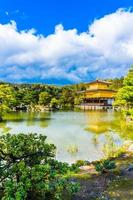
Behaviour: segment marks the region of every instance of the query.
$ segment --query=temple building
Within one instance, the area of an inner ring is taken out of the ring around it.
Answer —
[[[112,105],[115,97],[116,91],[111,89],[110,88],[111,83],[109,82],[104,81],[100,80],[97,80],[86,84],[86,90],[79,92],[82,94],[83,102],[80,106],[82,109],[87,110],[107,109],[111,109],[113,107]]]

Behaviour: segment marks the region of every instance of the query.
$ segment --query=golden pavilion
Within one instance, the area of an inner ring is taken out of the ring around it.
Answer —
[[[93,109],[107,109],[112,108],[112,105],[115,97],[116,91],[111,89],[110,88],[111,83],[109,82],[104,81],[100,80],[98,80],[88,83],[86,83],[86,87],[87,89],[83,91],[81,91],[82,96],[83,100],[83,104],[82,102],[81,107],[82,108],[86,110]]]

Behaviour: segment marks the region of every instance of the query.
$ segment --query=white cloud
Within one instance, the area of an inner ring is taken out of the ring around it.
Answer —
[[[65,30],[62,25],[56,25],[54,33],[46,37],[42,35],[37,35],[35,29],[19,31],[14,21],[4,25],[0,24],[0,79],[17,82],[26,81],[32,81],[37,80],[43,82],[47,81],[51,79],[59,81],[73,82],[88,81],[95,78],[103,78],[114,77],[124,75],[133,62],[133,13],[130,11],[122,10],[122,9],[96,20],[91,24],[86,32],[80,33],[75,29]]]

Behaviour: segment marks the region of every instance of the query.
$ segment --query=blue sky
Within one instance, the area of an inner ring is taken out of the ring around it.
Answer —
[[[37,82],[63,84],[80,82],[85,81],[85,82],[99,78],[119,77],[125,75],[130,66],[133,62],[133,51],[132,47],[133,37],[132,38],[133,14],[131,8],[133,4],[132,0],[81,0],[12,0],[1,0],[0,5],[0,72],[0,80],[15,82]]]
[[[1,0],[0,5],[0,23],[7,23],[11,20],[15,20],[17,24],[19,29],[25,29],[34,28],[40,33],[47,35],[53,32],[56,25],[61,23],[67,29],[78,28],[76,29],[80,32],[86,31],[89,24],[96,18],[102,17],[107,14],[115,12],[118,8],[128,8],[133,6],[133,0],[101,0],[103,1],[95,0]],[[6,11],[8,14],[7,16]]]

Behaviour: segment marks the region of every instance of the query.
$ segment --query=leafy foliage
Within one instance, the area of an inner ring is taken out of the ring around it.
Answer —
[[[119,106],[129,108],[133,106],[133,66],[132,66],[127,75],[124,79],[124,83],[123,83],[124,85],[118,92],[116,96],[116,99],[114,104],[115,106]]]
[[[24,110],[28,109],[35,110],[33,109],[38,105],[42,105],[41,106],[37,108],[50,107],[54,109],[73,109],[76,105],[80,105],[83,101],[83,97],[81,93],[79,93],[79,91],[84,90],[86,90],[87,85],[83,83],[75,84],[76,85],[59,86],[40,84],[12,84],[0,83],[0,103],[2,98],[2,103],[0,108],[0,112],[3,114],[10,110],[8,109],[20,110]],[[111,88],[116,90],[123,86],[123,78],[117,79],[118,78],[109,80],[112,82]],[[119,100],[124,106],[126,103],[126,99],[132,98],[132,93],[131,98],[130,97],[129,98],[130,94],[127,94],[125,98],[121,100],[122,96],[121,93],[120,92],[117,103]],[[131,75],[130,74],[128,79],[124,80],[124,84],[129,84],[125,86],[130,86],[132,81],[129,81]],[[122,94],[126,94],[125,90],[125,88]],[[126,92],[128,89],[127,87]]]
[[[12,87],[14,91],[16,101],[14,103],[14,107],[21,107],[19,106],[24,105],[28,106],[28,105],[32,106],[40,104],[40,105],[45,106],[49,106],[53,108],[66,109],[73,108],[75,104],[80,104],[81,100],[77,92],[78,91],[85,88],[83,83],[81,84],[66,86],[58,86],[39,84],[18,84],[14,85],[13,83]]]
[[[50,104],[51,99],[51,95],[47,92],[41,92],[39,95],[39,104],[44,105],[45,106]]]
[[[0,116],[1,118],[4,113],[9,111],[12,106],[13,102],[15,101],[13,91],[11,87],[9,85],[5,84],[1,84],[0,87]]]
[[[54,159],[56,149],[54,145],[46,143],[46,136],[35,134],[30,134],[26,135],[24,134],[12,135],[8,134],[0,137],[0,186],[1,196],[2,200],[19,200],[34,199],[38,200],[47,199],[61,199],[64,192],[70,194],[74,193],[78,191],[79,187],[76,183],[70,182],[64,175],[71,172],[74,169],[67,164],[68,163],[63,163],[59,162]]]
[[[108,160],[104,160],[95,164],[95,167],[96,171],[97,171],[103,174],[105,173],[109,173],[107,172],[111,171],[116,168],[115,162],[107,159]]]
[[[122,77],[120,78],[108,79],[107,81],[111,82],[110,89],[117,90],[123,87],[123,85],[124,77]]]
[[[57,98],[52,98],[50,104],[51,107],[55,109],[57,109],[59,106],[59,100],[55,99]]]

